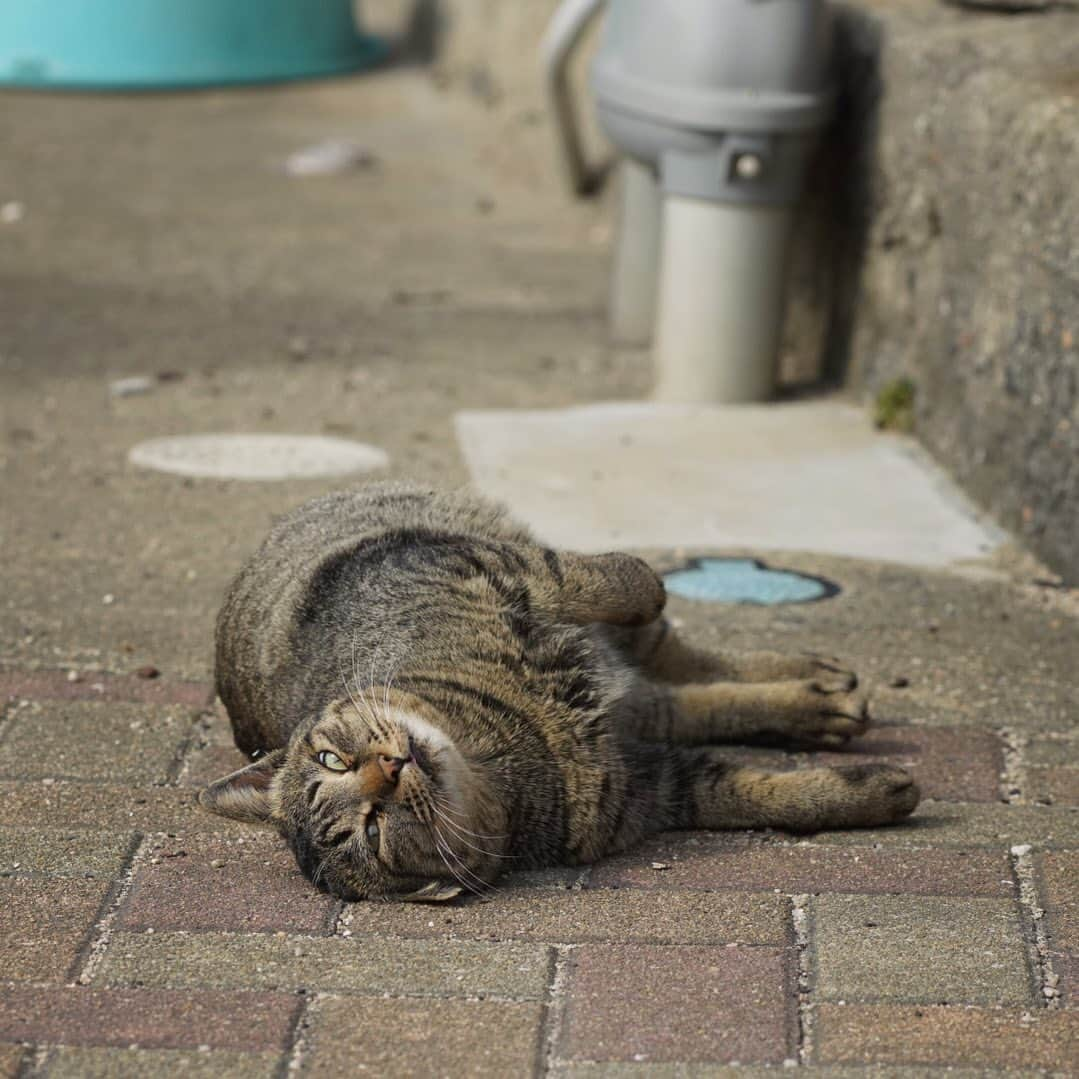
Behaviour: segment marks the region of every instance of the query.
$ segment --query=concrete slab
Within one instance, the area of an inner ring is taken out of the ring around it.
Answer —
[[[643,403],[611,403],[557,410],[463,411],[456,416],[457,435],[477,487],[506,503],[548,543],[581,550],[639,547],[791,548],[917,565],[938,566],[987,556],[1003,539],[992,527],[980,521],[958,493],[904,438],[874,432],[863,411],[834,399],[758,406],[674,406]]]

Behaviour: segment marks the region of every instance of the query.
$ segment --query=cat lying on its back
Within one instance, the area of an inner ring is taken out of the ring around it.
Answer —
[[[731,763],[707,744],[775,737],[835,747],[866,728],[869,719],[854,676],[827,658],[760,653],[739,657],[706,654],[681,641],[663,617],[663,584],[643,561],[625,554],[579,555],[544,549],[496,507],[476,499],[391,483],[315,499],[281,521],[235,580],[217,621],[215,678],[238,744],[255,762],[202,791],[202,804],[226,816],[274,825],[288,841],[303,872],[320,887],[346,899],[445,900],[465,890],[484,891],[505,869],[591,862],[663,829],[772,827],[800,831],[884,824],[909,815],[920,797],[911,777],[898,767],[865,765],[775,774]]]

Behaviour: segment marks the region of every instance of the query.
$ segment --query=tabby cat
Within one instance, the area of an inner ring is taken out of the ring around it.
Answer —
[[[216,623],[216,687],[230,717],[236,743],[254,762],[202,791],[202,804],[224,816],[275,826],[289,843],[304,874],[322,889],[345,899],[448,900],[464,891],[484,892],[505,869],[592,862],[664,829],[773,827],[797,832],[887,824],[911,813],[920,796],[908,772],[887,765],[859,765],[776,774],[728,762],[710,743],[781,739],[821,747],[836,747],[867,728],[868,715],[854,675],[828,658],[758,653],[739,657],[707,654],[681,640],[663,615],[664,585],[645,562],[625,554],[579,555],[545,549],[497,507],[476,498],[394,483],[320,497],[281,520],[232,585]]]

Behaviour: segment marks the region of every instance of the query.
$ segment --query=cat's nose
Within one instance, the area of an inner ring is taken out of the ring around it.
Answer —
[[[393,757],[386,755],[380,755],[378,759],[379,766],[387,781],[392,784],[396,784],[401,770],[410,758]]]

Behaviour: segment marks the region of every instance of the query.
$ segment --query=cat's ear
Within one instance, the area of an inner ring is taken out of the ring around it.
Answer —
[[[199,793],[199,801],[202,806],[213,812],[223,816],[249,823],[269,823],[272,817],[271,786],[274,778],[284,762],[286,750],[282,748],[273,751],[251,764],[213,783]]]
[[[438,880],[434,880],[414,892],[396,897],[405,902],[440,903],[449,901],[460,895],[463,890],[461,886]]]

